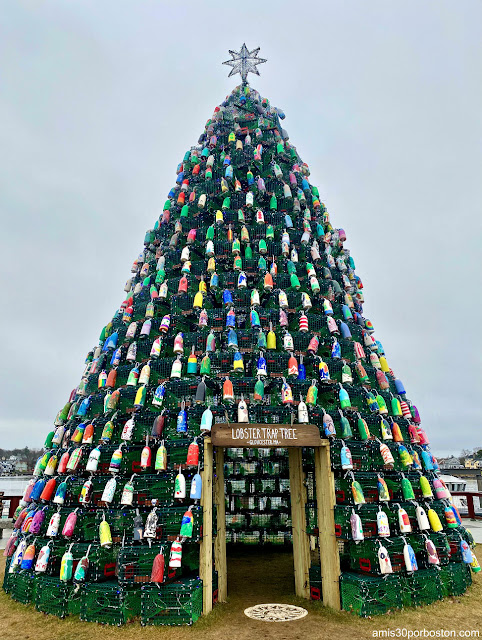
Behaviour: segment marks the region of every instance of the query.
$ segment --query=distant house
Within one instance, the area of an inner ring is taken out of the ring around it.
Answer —
[[[18,456],[12,455],[7,458],[2,458],[0,461],[0,475],[8,475],[23,474],[28,473],[29,469],[28,464],[25,460],[20,460]]]
[[[6,460],[4,459],[0,461],[0,475],[10,475],[14,473],[15,469],[14,464],[15,463],[10,460]]]
[[[454,469],[463,467],[463,465],[460,459],[456,457],[452,456],[447,458],[439,460],[439,465],[441,469]]]
[[[474,459],[475,458],[466,458],[465,461],[465,468],[474,469],[482,468],[482,461]]]

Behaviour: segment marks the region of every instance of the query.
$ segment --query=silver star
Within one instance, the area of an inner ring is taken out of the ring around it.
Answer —
[[[231,50],[228,51],[232,57],[232,59],[222,63],[232,67],[228,77],[230,77],[238,73],[242,76],[243,85],[248,81],[246,79],[249,72],[259,75],[259,72],[256,67],[259,64],[264,63],[268,60],[257,57],[260,49],[260,47],[249,51],[244,42],[239,52]]]

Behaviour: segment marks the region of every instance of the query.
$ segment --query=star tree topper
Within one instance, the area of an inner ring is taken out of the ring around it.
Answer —
[[[228,77],[230,77],[238,73],[242,76],[243,85],[247,82],[247,76],[250,72],[257,75],[260,75],[256,66],[267,61],[266,59],[258,58],[260,47],[256,48],[249,52],[244,42],[241,48],[239,51],[228,50],[233,59],[224,62],[222,63],[232,67]]]

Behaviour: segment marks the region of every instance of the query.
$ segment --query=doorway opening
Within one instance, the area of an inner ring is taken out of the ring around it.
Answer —
[[[243,448],[266,448],[277,447],[288,450],[289,476],[291,510],[292,550],[272,551],[273,568],[271,582],[270,590],[278,588],[282,590],[294,584],[294,592],[298,597],[310,598],[310,581],[311,549],[306,523],[306,490],[302,459],[302,448],[313,447],[316,491],[316,501],[318,524],[318,544],[320,555],[320,571],[324,586],[322,597],[324,605],[340,610],[338,545],[335,536],[333,507],[335,503],[334,482],[331,466],[328,441],[320,439],[319,430],[315,425],[277,425],[277,430],[265,425],[223,424],[213,424],[211,437],[204,440],[204,464],[202,490],[203,522],[203,536],[200,547],[200,576],[203,581],[203,612],[208,614],[212,607],[212,591],[213,565],[216,569],[218,584],[218,601],[225,602],[228,591],[228,561],[226,543],[226,500],[224,470],[225,449],[237,446]],[[239,579],[255,585],[255,580],[249,580],[249,574],[254,568],[248,557],[253,553],[253,561],[260,556],[260,545],[253,545],[253,550],[230,550],[230,564],[239,568]],[[285,576],[281,580],[276,580],[276,567],[285,575],[290,555],[292,560],[292,581]],[[237,554],[249,559],[243,569],[240,565],[241,559]],[[269,551],[263,548],[264,563],[269,557]],[[242,588],[234,578],[234,589]],[[266,573],[269,579],[270,573],[269,566]]]

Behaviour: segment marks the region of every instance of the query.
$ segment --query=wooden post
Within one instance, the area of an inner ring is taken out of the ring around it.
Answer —
[[[202,474],[202,493],[201,502],[203,509],[203,534],[200,546],[200,577],[203,582],[203,614],[206,615],[211,612],[213,600],[212,585],[213,559],[213,533],[212,529],[213,517],[213,496],[212,492],[213,484],[213,447],[210,438],[205,438],[204,443],[204,464]]]
[[[315,447],[315,474],[320,557],[322,586],[323,605],[337,610],[341,609],[339,584],[340,566],[338,546],[335,534],[334,512],[335,498],[334,480],[330,460],[329,446]]]
[[[306,515],[305,511],[306,499],[306,491],[303,480],[302,461],[302,452],[301,448],[289,448],[289,466],[291,509],[292,525],[295,590],[296,595],[303,598],[310,598],[309,572],[310,560],[309,540],[306,531]]]
[[[217,447],[215,453],[215,468],[214,495],[217,517],[217,533],[214,546],[215,558],[215,566],[218,573],[218,602],[226,602],[227,598],[227,571],[226,548],[226,532],[225,509],[224,470],[224,448]]]

